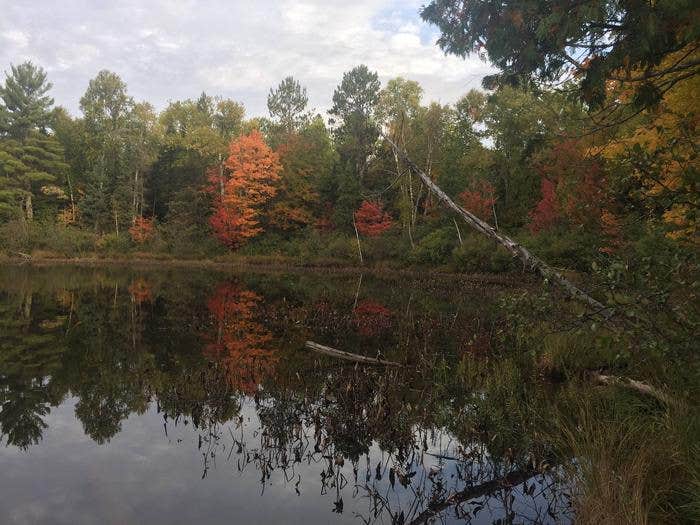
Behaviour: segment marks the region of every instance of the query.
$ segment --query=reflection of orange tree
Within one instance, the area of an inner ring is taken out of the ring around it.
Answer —
[[[237,285],[230,282],[219,285],[207,303],[208,308],[217,324],[216,333],[205,349],[205,354],[225,367],[230,385],[248,394],[254,393],[262,380],[274,374],[278,356],[268,347],[272,337],[269,331],[256,320],[256,311],[261,301],[261,297],[251,291],[242,289]]]
[[[378,302],[370,299],[367,299],[359,302],[353,312],[353,323],[361,335],[370,337],[379,335],[391,327],[392,319],[392,312],[390,309]]]
[[[145,302],[150,302],[152,299],[152,294],[151,287],[145,279],[141,278],[137,278],[129,285],[128,290],[131,296],[133,302],[137,304],[141,304]]]

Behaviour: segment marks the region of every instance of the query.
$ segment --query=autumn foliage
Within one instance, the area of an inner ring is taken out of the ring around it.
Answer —
[[[541,178],[541,197],[535,207],[530,214],[530,222],[528,226],[531,232],[537,233],[551,229],[559,220],[561,215],[556,196],[555,186],[553,182],[546,178]]]
[[[355,221],[358,232],[369,237],[375,237],[380,235],[392,227],[393,223],[393,219],[384,209],[382,203],[378,201],[374,202],[365,200],[354,214]]]
[[[496,201],[494,187],[489,183],[485,181],[479,181],[472,189],[463,191],[458,197],[465,209],[483,220],[487,220],[492,214],[494,205]]]
[[[393,316],[391,310],[382,304],[372,299],[367,299],[359,302],[353,312],[353,323],[357,329],[359,334],[369,337],[376,336],[391,328]]]
[[[312,179],[314,175],[314,150],[311,144],[302,136],[297,134],[288,136],[285,143],[278,147],[277,152],[280,158],[282,169],[278,186],[278,192],[272,203],[270,217],[270,225],[284,231],[289,231],[310,225],[315,223],[314,208],[318,206],[319,195],[315,190],[312,183]]]
[[[269,148],[259,131],[253,131],[249,134],[241,136],[231,142],[229,149],[229,156],[225,162],[226,180],[222,182],[218,171],[210,170],[209,175],[210,185],[207,190],[214,196],[214,212],[210,220],[210,224],[217,238],[225,245],[235,249],[264,230],[260,225],[262,206],[276,194],[281,167],[278,155]]]
[[[227,282],[218,286],[206,304],[216,325],[215,334],[206,336],[210,343],[205,347],[205,354],[211,359],[224,366],[230,383],[233,387],[249,394],[253,394],[263,379],[273,374],[278,358],[273,350],[268,348],[273,336],[257,319],[258,312],[262,299],[257,294],[234,283]]]
[[[152,301],[153,296],[151,287],[147,281],[142,278],[137,278],[129,285],[128,290],[132,300],[134,303],[139,304]]]
[[[133,241],[139,244],[143,244],[152,238],[155,232],[154,220],[141,217],[137,217],[134,221],[133,225],[129,228],[129,232]]]
[[[589,226],[600,230],[603,213],[610,215],[608,199],[605,192],[606,183],[601,163],[596,157],[587,154],[587,146],[580,141],[569,139],[557,143],[541,155],[535,166],[541,177],[541,198],[530,214],[529,229],[535,233],[548,230],[558,224],[567,224],[571,226]]]

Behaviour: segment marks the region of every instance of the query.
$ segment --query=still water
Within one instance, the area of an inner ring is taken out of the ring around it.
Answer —
[[[475,387],[465,378],[465,361],[476,363],[499,351],[506,340],[498,315],[500,298],[519,291],[495,283],[412,277],[382,279],[352,274],[252,272],[230,273],[201,269],[54,267],[0,267],[0,523],[85,523],[570,523],[567,484],[548,463],[547,451],[527,423],[527,397],[550,394],[521,390],[515,369],[512,379],[494,378]],[[304,346],[308,340],[357,354],[393,361],[402,366],[365,365],[319,354]]]

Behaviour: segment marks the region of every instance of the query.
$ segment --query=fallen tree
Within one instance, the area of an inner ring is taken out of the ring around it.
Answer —
[[[404,149],[400,148],[390,137],[383,133],[383,137],[392,148],[395,154],[408,166],[410,170],[418,176],[427,188],[441,200],[446,206],[454,211],[463,218],[466,223],[475,230],[498,243],[514,256],[520,259],[524,267],[540,275],[545,281],[554,283],[562,289],[571,297],[586,304],[593,309],[595,314],[601,315],[607,319],[613,315],[613,311],[589,295],[533,254],[526,248],[508,236],[503,234],[493,227],[456,203],[427,175],[412,161]]]

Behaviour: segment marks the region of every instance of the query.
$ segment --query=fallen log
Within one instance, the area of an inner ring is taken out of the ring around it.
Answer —
[[[515,257],[519,258],[525,267],[538,274],[546,281],[550,281],[562,288],[570,297],[585,303],[593,309],[595,314],[599,314],[608,319],[613,316],[613,311],[579,288],[551,267],[513,239],[507,236],[456,203],[427,175],[411,160],[407,153],[385,134],[381,133],[383,137],[391,146],[394,151],[422,181],[430,191],[434,194],[447,206],[461,216],[470,227],[495,241],[502,246]]]
[[[644,382],[628,378],[601,374],[598,372],[592,372],[590,375],[592,381],[598,384],[608,386],[618,386],[634,390],[642,394],[651,396],[669,405],[677,405],[680,403],[676,399],[648,384]]]
[[[306,341],[305,346],[313,351],[337,358],[361,363],[388,366],[396,366],[401,367],[401,363],[374,358],[364,356],[347,352],[313,342],[314,341]]]

